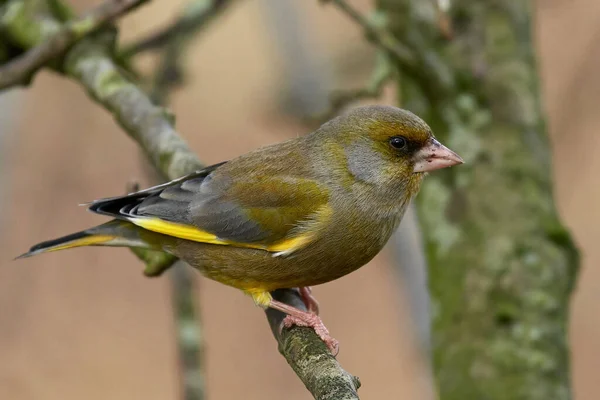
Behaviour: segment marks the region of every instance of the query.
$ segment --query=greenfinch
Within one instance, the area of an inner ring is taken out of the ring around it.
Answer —
[[[123,246],[165,251],[183,260],[209,278],[242,290],[253,298],[256,304],[286,312],[285,326],[296,325],[312,327],[332,351],[337,351],[337,341],[331,337],[317,314],[317,305],[310,293],[310,287],[337,279],[358,269],[372,259],[384,246],[399,224],[410,201],[417,193],[427,172],[463,163],[457,154],[438,142],[425,122],[411,112],[390,106],[367,106],[357,108],[326,123],[311,134],[255,150],[229,161],[214,165],[170,182],[123,196],[97,200],[89,204],[90,211],[115,218],[108,223],[36,245],[20,257],[27,257],[47,252],[82,246]],[[298,287],[309,311],[304,311],[274,300],[269,292],[277,289]]]

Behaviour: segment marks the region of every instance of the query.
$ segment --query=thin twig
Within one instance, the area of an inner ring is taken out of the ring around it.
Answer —
[[[12,60],[0,68],[0,90],[16,85],[28,83],[35,72],[53,59],[62,55],[78,40],[94,32],[106,24],[149,0],[108,0],[78,20],[66,23],[57,33],[35,47],[28,50],[21,56]],[[13,8],[12,12],[17,12]]]
[[[397,69],[417,81],[426,98],[431,102],[437,102],[441,99],[447,100],[452,95],[454,82],[450,72],[445,65],[441,63],[437,54],[422,48],[409,37],[403,43],[385,26],[381,26],[364,16],[344,0],[324,0],[324,3],[332,3],[347,15],[363,29],[366,39],[379,48],[387,53]],[[419,31],[414,33],[418,35]]]
[[[417,61],[413,52],[411,49],[396,39],[389,31],[378,26],[364,16],[344,0],[326,0],[325,3],[332,3],[335,5],[351,19],[363,28],[367,40],[376,45],[380,48],[388,53],[395,61],[400,63],[409,69],[417,68]]]
[[[129,45],[124,46],[124,48],[121,52],[121,56],[127,59],[141,52],[160,49],[173,41],[173,37],[191,36],[199,30],[207,26],[207,23],[219,14],[233,0],[191,0],[174,22],[149,36]]]
[[[181,398],[185,400],[201,400],[205,398],[205,386],[203,366],[203,360],[204,340],[201,320],[196,302],[198,297],[196,295],[198,282],[194,279],[193,272],[186,263],[180,262],[171,269],[168,277],[171,284],[171,299],[174,317],[179,361],[178,365],[180,380],[180,387],[183,392]]]
[[[286,359],[288,363],[304,383],[306,387],[313,395],[315,399],[320,400],[332,399],[339,400],[359,400],[357,392],[361,385],[359,378],[345,371],[331,354],[324,343],[315,335],[313,329],[296,327],[280,331],[279,327],[286,315],[274,309],[267,309],[266,314],[273,333],[279,343],[279,351]],[[285,289],[272,292],[273,298],[291,305],[295,307],[306,311],[306,307],[296,290]]]

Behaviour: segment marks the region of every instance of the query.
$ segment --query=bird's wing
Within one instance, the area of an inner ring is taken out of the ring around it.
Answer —
[[[90,210],[99,213],[126,220],[146,229],[170,236],[200,242],[266,250],[277,255],[287,255],[305,246],[313,240],[320,228],[326,224],[332,214],[328,204],[329,191],[316,181],[294,176],[273,175],[266,177],[248,175],[234,181],[225,173],[220,174],[218,169],[223,163],[161,185],[124,196],[98,200],[91,204]]]

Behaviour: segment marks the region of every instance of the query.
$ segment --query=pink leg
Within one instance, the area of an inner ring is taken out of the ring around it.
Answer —
[[[327,346],[332,354],[336,356],[339,350],[339,343],[337,340],[330,336],[329,332],[318,315],[300,310],[296,308],[275,300],[271,300],[269,307],[288,314],[283,321],[282,326],[288,328],[294,325],[308,327],[312,328],[319,337]]]
[[[301,297],[309,312],[316,315],[319,315],[319,304],[315,297],[312,294],[312,290],[310,286],[305,287],[300,287],[299,290]]]

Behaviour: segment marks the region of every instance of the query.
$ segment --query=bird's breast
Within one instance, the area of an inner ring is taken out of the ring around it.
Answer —
[[[352,204],[354,205],[347,205],[333,215],[331,223],[323,230],[315,241],[290,258],[290,262],[300,264],[316,282],[311,283],[312,285],[337,279],[356,270],[367,263],[381,251],[397,227],[402,217],[405,207],[400,205],[395,209],[379,210],[372,206]]]

